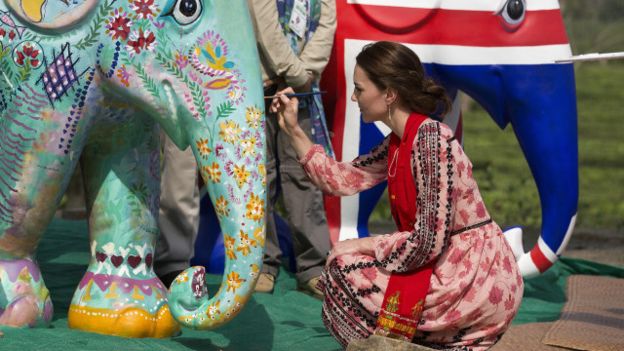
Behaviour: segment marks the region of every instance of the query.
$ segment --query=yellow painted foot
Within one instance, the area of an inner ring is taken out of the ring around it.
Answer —
[[[97,333],[127,337],[138,338],[148,337],[159,338],[166,338],[178,335],[180,331],[180,327],[171,314],[168,305],[165,304],[153,315],[142,309],[133,307],[128,307],[119,311],[71,305],[68,316],[68,324],[70,328]]]

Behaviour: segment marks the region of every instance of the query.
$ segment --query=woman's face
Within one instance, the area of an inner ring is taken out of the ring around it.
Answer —
[[[386,102],[386,92],[378,89],[375,85],[368,77],[364,70],[362,70],[357,64],[354,70],[354,91],[351,97],[352,101],[357,102],[361,112],[363,121],[368,123],[387,119],[388,109]]]

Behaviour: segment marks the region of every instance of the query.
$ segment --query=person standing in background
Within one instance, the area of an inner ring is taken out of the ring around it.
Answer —
[[[155,272],[165,286],[169,287],[178,274],[190,266],[190,261],[194,254],[194,246],[199,226],[199,209],[200,197],[197,183],[198,177],[196,161],[190,147],[183,151],[179,149],[165,134],[161,132],[162,159],[160,209],[159,210],[159,225],[160,233],[156,246],[154,265]]]
[[[329,232],[323,205],[322,193],[310,182],[298,162],[297,155],[289,143],[288,138],[279,128],[276,117],[268,111],[267,105],[266,131],[267,157],[267,197],[266,240],[264,265],[256,286],[256,292],[272,292],[279,269],[281,255],[274,217],[274,206],[281,192],[291,231],[295,252],[296,272],[299,288],[320,298],[323,293],[316,287],[325,262],[326,254],[330,248]],[[335,0],[248,0],[251,15],[254,26],[262,67],[265,96],[272,95],[279,89],[292,85],[299,93],[318,89],[318,81],[330,57],[336,26]],[[300,123],[308,136],[321,143],[331,152],[319,95],[314,98],[302,99],[298,116]]]

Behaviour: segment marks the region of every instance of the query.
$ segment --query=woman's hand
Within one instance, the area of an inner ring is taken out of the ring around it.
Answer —
[[[289,87],[276,93],[277,97],[273,99],[270,107],[270,111],[277,114],[278,119],[278,123],[281,129],[285,131],[288,135],[293,136],[300,128],[298,121],[298,99],[294,97],[292,98],[287,97],[286,94],[293,94],[294,92],[292,88]]]
[[[284,94],[290,94],[294,93],[293,89],[289,87],[277,93],[277,97],[273,99],[270,107],[270,111],[277,114],[278,122],[280,127],[289,137],[291,144],[295,150],[295,151],[300,159],[309,151],[313,144],[304,131],[303,131],[298,123],[298,98],[289,98]]]
[[[367,256],[375,257],[375,248],[374,239],[371,237],[364,237],[366,238],[354,239],[350,239],[342,241],[336,242],[334,246],[330,252],[326,262],[326,267],[337,257],[341,255],[348,254],[359,254]]]

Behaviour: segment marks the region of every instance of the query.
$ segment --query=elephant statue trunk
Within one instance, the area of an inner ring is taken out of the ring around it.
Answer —
[[[46,326],[52,317],[52,304],[35,258],[35,249],[53,215],[79,159],[85,178],[90,237],[90,263],[74,294],[68,316],[68,326],[94,332],[132,337],[167,337],[179,333],[179,323],[201,329],[219,326],[235,316],[250,296],[262,262],[265,204],[264,103],[257,51],[246,1],[182,0],[82,0],[74,1],[2,0],[0,10],[0,164],[0,326]],[[161,129],[180,149],[191,147],[226,236],[227,267],[220,290],[210,300],[206,293],[203,269],[195,267],[179,275],[168,292],[153,272],[154,247],[158,233],[158,217]]]

